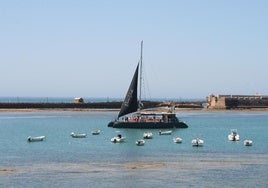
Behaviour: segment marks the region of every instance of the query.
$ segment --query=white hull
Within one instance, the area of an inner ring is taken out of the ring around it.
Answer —
[[[253,141],[251,140],[244,140],[244,145],[247,146],[252,146]]]
[[[143,138],[146,139],[152,139],[153,135],[151,132],[147,132],[143,134]]]
[[[72,132],[70,135],[74,138],[84,138],[88,135],[86,133],[76,134]]]
[[[100,134],[100,130],[95,130],[91,132],[93,136],[94,135],[99,135]]]
[[[43,141],[45,138],[45,136],[32,137],[30,136],[26,139],[30,142]]]
[[[230,134],[229,136],[228,134],[228,140],[231,141],[239,141],[240,140],[239,135],[234,135]]]
[[[141,146],[143,146],[145,144],[145,140],[140,139],[142,140],[137,140],[136,143],[136,145]]]
[[[125,137],[121,137],[123,136],[120,134],[116,135],[118,136],[112,138],[111,141],[111,142],[116,143],[120,143],[125,141]]]
[[[228,140],[231,141],[239,141],[239,139],[240,139],[236,129],[232,129],[230,134],[228,136]]]
[[[118,138],[120,137],[113,137],[111,140],[111,142],[116,143],[120,143],[125,141],[125,138],[124,137]]]
[[[192,142],[192,146],[194,146],[198,147],[203,146],[204,142],[202,139],[196,138],[198,139],[193,139]]]
[[[159,135],[171,135],[172,131],[159,131]]]
[[[173,138],[174,143],[182,143],[182,139],[180,137],[177,137]]]

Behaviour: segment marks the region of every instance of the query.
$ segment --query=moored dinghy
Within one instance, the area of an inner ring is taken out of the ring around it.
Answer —
[[[43,141],[45,138],[45,136],[41,136],[33,137],[29,136],[27,139],[28,142]]]
[[[198,147],[203,146],[204,142],[202,139],[196,138],[197,139],[193,139],[192,142],[192,146],[194,146]]]
[[[146,132],[143,134],[143,138],[146,139],[152,139],[153,135],[153,133],[151,132]]]
[[[120,143],[125,141],[125,137],[121,137],[123,136],[120,134],[119,134],[115,137],[111,138],[111,142],[116,143]]]
[[[244,145],[247,146],[252,146],[253,142],[252,140],[247,139],[245,140],[244,141]]]
[[[140,139],[136,141],[136,145],[141,146],[143,146],[145,144],[145,140],[141,139]]]
[[[100,130],[95,130],[91,132],[93,136],[94,135],[99,135],[100,134]]]
[[[88,135],[85,133],[81,133],[77,134],[73,132],[70,134],[73,138],[84,138]]]
[[[239,141],[239,139],[240,139],[236,129],[232,129],[230,134],[228,136],[229,141]]]
[[[174,143],[182,143],[182,138],[178,137],[174,137],[173,139]]]
[[[172,131],[171,130],[165,131],[161,131],[160,129],[159,134],[160,135],[171,135]]]

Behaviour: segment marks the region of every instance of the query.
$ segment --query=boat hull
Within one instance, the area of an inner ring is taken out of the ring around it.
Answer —
[[[151,132],[146,132],[148,133],[144,133],[143,136],[144,139],[152,139],[153,135]]]
[[[27,138],[28,142],[32,142],[43,141],[45,138],[45,136],[32,137],[30,136]]]
[[[125,128],[142,129],[161,129],[178,128],[188,128],[188,124],[187,126],[184,122],[171,122],[167,123],[163,122],[127,122],[113,121],[108,124],[108,127],[119,128]]]
[[[100,130],[95,130],[91,132],[93,136],[94,135],[99,135],[100,134]]]
[[[143,140],[137,140],[136,143],[137,146],[143,146],[145,143],[145,141]]]
[[[178,137],[174,138],[173,139],[174,143],[182,143],[182,139]]]
[[[253,141],[251,140],[244,140],[244,145],[247,146],[252,146]]]
[[[192,142],[192,146],[197,147],[203,146],[204,141],[200,139],[193,139]]]
[[[228,135],[228,140],[231,141],[239,141],[239,135],[230,135],[232,134]]]
[[[86,133],[76,134],[73,132],[70,134],[72,138],[84,138],[88,135]]]

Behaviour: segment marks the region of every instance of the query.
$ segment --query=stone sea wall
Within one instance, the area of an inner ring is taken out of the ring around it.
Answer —
[[[100,102],[80,103],[45,103],[47,102],[41,103],[37,103],[13,102],[15,103],[4,102],[0,103],[0,109],[58,109],[56,108],[63,109],[70,109],[74,108],[89,109],[120,109],[121,107],[122,101],[116,101],[114,102]],[[171,103],[156,101],[142,101],[144,108],[150,108],[167,106],[169,107],[174,106],[177,108],[202,108],[202,102],[181,102]]]

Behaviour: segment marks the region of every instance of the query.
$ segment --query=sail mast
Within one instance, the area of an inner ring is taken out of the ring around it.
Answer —
[[[143,41],[141,41],[141,50],[140,65],[140,80],[139,87],[140,85],[139,90],[139,109],[142,107],[141,98],[142,82],[142,62],[143,48]]]

